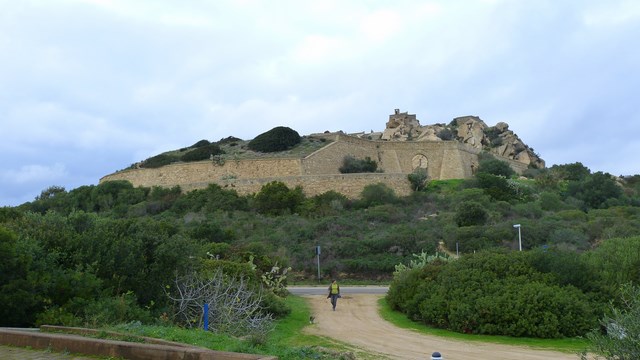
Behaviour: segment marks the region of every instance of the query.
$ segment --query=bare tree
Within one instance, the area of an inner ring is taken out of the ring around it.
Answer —
[[[176,276],[173,291],[166,291],[167,295],[175,304],[175,319],[186,327],[202,327],[204,323],[204,304],[209,304],[208,316],[209,320],[209,329],[214,332],[219,332],[237,336],[250,336],[254,339],[264,339],[273,328],[273,318],[271,314],[264,312],[261,303],[262,298],[261,289],[254,290],[243,276],[238,278],[225,275],[221,269],[217,269],[212,276],[204,278],[196,273],[192,273],[181,277]]]

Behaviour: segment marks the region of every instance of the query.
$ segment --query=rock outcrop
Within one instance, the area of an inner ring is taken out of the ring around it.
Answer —
[[[421,126],[415,114],[409,114],[396,109],[394,114],[390,115],[384,131],[380,136],[380,140],[395,141],[440,141],[455,140],[496,155],[515,160],[536,168],[545,168],[545,162],[511,130],[506,122],[499,122],[494,126],[488,126],[483,120],[476,116],[469,116],[457,117],[447,125],[443,124],[437,124]],[[371,134],[367,137],[371,138]]]

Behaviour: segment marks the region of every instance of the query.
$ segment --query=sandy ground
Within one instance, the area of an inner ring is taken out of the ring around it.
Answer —
[[[308,333],[332,338],[378,354],[381,359],[430,359],[432,352],[436,351],[440,352],[445,360],[476,360],[480,359],[503,360],[521,360],[578,359],[578,355],[542,350],[536,350],[525,347],[521,347],[472,342],[462,342],[424,335],[408,330],[397,328],[379,317],[377,301],[382,295],[359,294],[345,295],[339,300],[336,312],[332,311],[329,301],[324,295],[309,295],[305,296],[310,305],[312,313],[315,317],[315,323],[307,328]]]

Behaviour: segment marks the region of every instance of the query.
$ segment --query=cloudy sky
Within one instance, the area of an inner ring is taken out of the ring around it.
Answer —
[[[478,115],[489,125],[505,122],[550,165],[581,162],[592,170],[621,175],[640,174],[640,1],[630,0],[525,0],[359,1],[197,0],[175,1],[151,0],[0,0],[0,206],[14,206],[31,200],[52,184],[70,190],[82,185],[98,184],[100,177],[161,152],[191,145],[201,139],[216,141],[229,135],[249,139],[276,126],[289,126],[303,135],[326,130],[352,132],[381,131],[394,108],[416,114],[422,125],[449,122],[456,116]]]

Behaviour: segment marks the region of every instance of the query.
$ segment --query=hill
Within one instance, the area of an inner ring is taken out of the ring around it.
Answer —
[[[446,179],[469,178],[477,171],[482,154],[489,154],[506,162],[519,174],[525,174],[528,169],[544,169],[544,161],[502,122],[490,128],[479,117],[469,116],[456,118],[448,125],[440,124],[421,126],[415,115],[396,111],[389,118],[384,132],[346,134],[339,132],[329,132],[310,134],[301,138],[300,142],[284,151],[262,152],[251,150],[251,142],[231,137],[212,143],[207,140],[202,140],[189,147],[163,153],[140,162],[127,169],[103,177],[100,181],[126,180],[137,186],[159,186],[168,187],[179,186],[186,191],[203,188],[212,183],[235,190],[242,194],[255,193],[264,185],[272,181],[280,181],[291,187],[301,186],[306,195],[312,196],[334,189],[349,197],[357,197],[367,184],[383,183],[401,195],[409,195],[412,186],[406,176],[420,170],[430,179]],[[365,174],[361,171],[349,171],[352,175],[344,176],[344,161],[368,161],[374,164],[375,172]]]

